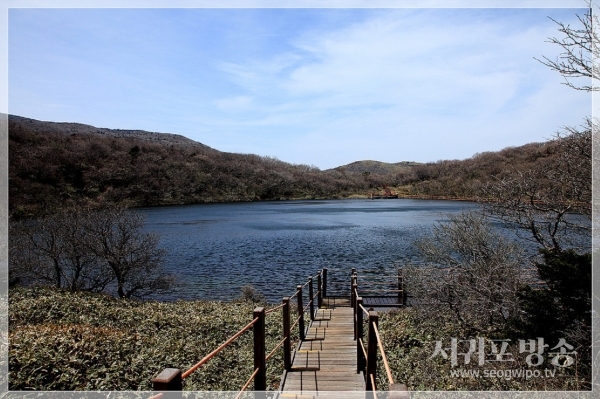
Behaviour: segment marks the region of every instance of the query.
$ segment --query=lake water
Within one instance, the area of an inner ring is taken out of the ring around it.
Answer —
[[[445,216],[477,205],[466,202],[397,199],[385,200],[359,200],[325,200],[212,204],[150,208],[140,210],[146,215],[147,229],[160,234],[162,247],[167,250],[166,267],[179,277],[180,283],[169,295],[155,298],[160,300],[194,299],[230,300],[240,296],[242,286],[251,285],[264,294],[271,303],[280,302],[282,297],[292,295],[297,284],[302,284],[324,266],[329,269],[328,294],[347,293],[351,268],[355,267],[363,275],[396,275],[396,269],[408,261],[417,259],[412,243],[415,238],[427,232],[436,221],[444,220]]]

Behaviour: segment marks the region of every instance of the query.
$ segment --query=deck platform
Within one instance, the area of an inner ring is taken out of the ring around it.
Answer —
[[[398,303],[398,296],[362,296],[363,300],[363,306],[366,308],[373,307],[378,308],[393,308],[404,307],[404,305]],[[380,310],[382,309],[375,309]]]

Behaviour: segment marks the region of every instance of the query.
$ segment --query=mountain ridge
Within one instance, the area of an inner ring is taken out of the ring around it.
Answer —
[[[127,206],[155,206],[217,202],[310,199],[366,198],[390,189],[401,196],[424,198],[438,197],[476,198],[486,184],[516,171],[530,169],[539,163],[552,162],[555,150],[554,143],[531,143],[518,147],[509,147],[497,152],[482,152],[468,159],[421,163],[406,161],[391,163],[369,160],[358,161],[327,170],[308,165],[286,163],[273,157],[223,152],[176,134],[100,128],[78,123],[44,122],[9,114],[9,214],[14,217],[38,216],[77,202],[97,207],[115,203]]]
[[[8,114],[9,123],[13,125],[13,129],[21,126],[29,130],[45,134],[79,134],[83,135],[90,134],[103,137],[122,138],[132,138],[139,139],[144,141],[168,144],[190,145],[209,150],[223,152],[207,145],[179,134],[173,133],[155,132],[136,129],[117,129],[97,127],[92,125],[75,122],[65,122],[43,121],[16,115]],[[330,168],[325,170],[336,170],[340,171],[380,173],[388,174],[406,170],[406,167],[422,164],[418,162],[406,161],[391,163],[372,160],[358,160],[351,163]]]
[[[27,129],[42,133],[51,134],[90,134],[107,137],[120,138],[136,138],[144,141],[153,142],[162,142],[166,144],[173,144],[196,145],[208,150],[214,150],[214,149],[202,143],[193,140],[179,134],[156,132],[151,132],[143,130],[119,129],[102,128],[86,124],[74,122],[60,122],[42,121],[15,115],[8,115],[9,123],[16,127],[21,126]]]

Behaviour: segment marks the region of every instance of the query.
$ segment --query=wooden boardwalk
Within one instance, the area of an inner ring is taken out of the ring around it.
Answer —
[[[285,372],[282,379],[281,398],[294,398],[301,399],[315,397],[328,397],[327,391],[331,392],[331,397],[344,398],[364,398],[365,385],[363,374],[356,371],[357,365],[356,341],[354,339],[353,310],[349,305],[349,299],[329,298],[324,300],[324,306],[318,310],[315,320],[311,322],[305,339],[301,343],[294,356],[291,371]],[[341,391],[355,391],[351,392],[339,393]]]

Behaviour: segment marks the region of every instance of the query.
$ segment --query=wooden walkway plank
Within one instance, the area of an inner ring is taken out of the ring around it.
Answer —
[[[335,392],[333,397],[340,398],[344,397],[353,398],[364,397],[365,384],[363,374],[356,372],[356,342],[354,338],[353,310],[349,305],[349,300],[345,298],[328,298],[323,300],[323,307],[317,311],[316,320],[311,322],[306,335],[306,339],[301,342],[295,353],[291,371],[284,373],[283,383],[280,390],[281,398],[295,398],[299,399],[317,397],[322,398],[327,391]],[[348,391],[348,396],[344,393],[341,397],[339,391]]]

